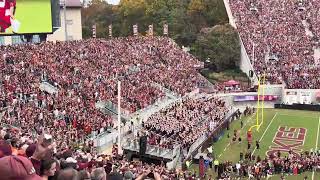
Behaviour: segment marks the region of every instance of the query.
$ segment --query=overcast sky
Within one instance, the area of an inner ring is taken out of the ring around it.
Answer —
[[[117,5],[118,4],[120,0],[108,0],[106,1],[110,4],[114,4]]]
[[[110,4],[114,4],[115,5],[119,4],[120,0],[105,0]],[[91,1],[92,0],[79,0],[82,2],[86,2],[87,3]]]

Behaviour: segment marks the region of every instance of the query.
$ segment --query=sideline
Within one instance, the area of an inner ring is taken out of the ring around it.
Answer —
[[[289,114],[281,113],[280,116],[287,116],[292,117],[296,117],[296,115]],[[303,117],[315,119],[317,119],[317,117],[313,116],[307,116],[303,115]],[[300,120],[299,118],[298,120]]]
[[[318,125],[317,135],[316,142],[315,151],[317,151],[318,146],[319,134],[320,122],[320,118],[319,116]],[[312,180],[314,180],[315,169],[314,171],[313,169],[312,176]]]
[[[271,121],[270,121],[268,126],[267,127],[259,140],[260,143],[261,141],[265,135],[273,121],[276,117],[278,113],[277,111],[276,113],[273,117]],[[253,155],[256,150],[256,146],[252,153]]]
[[[246,127],[248,123],[252,121],[253,118],[253,116],[254,118],[256,113],[255,113],[250,116],[252,117],[248,117],[242,128],[239,130],[241,130],[245,127]],[[220,158],[231,144],[230,141],[224,149],[223,152],[222,151],[218,157],[219,158]],[[241,120],[240,118],[239,120]]]

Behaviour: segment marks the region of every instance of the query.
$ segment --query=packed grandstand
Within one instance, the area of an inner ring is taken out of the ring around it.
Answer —
[[[126,116],[147,108],[166,98],[169,92],[179,100],[151,115],[143,122],[138,132],[148,136],[148,144],[167,149],[174,149],[175,144],[181,145],[181,153],[186,157],[191,146],[202,136],[209,136],[217,127],[223,123],[227,115],[236,111],[224,99],[213,95],[205,96],[190,95],[205,84],[207,89],[218,89],[223,85],[217,84],[213,85],[199,73],[202,63],[190,54],[184,51],[170,37],[124,37],[107,39],[93,39],[53,43],[27,44],[0,47],[1,60],[0,65],[0,166],[6,163],[19,168],[7,168],[0,169],[0,177],[17,178],[21,179],[54,176],[54,179],[144,179],[151,173],[154,179],[189,179],[204,178],[205,174],[197,174],[184,168],[178,171],[167,168],[164,163],[153,165],[144,162],[127,160],[115,144],[111,154],[105,154],[97,150],[96,144],[92,139],[92,134],[102,134],[110,129],[115,129],[120,126],[112,115],[102,111],[95,105],[104,101],[117,105],[117,81],[121,80],[121,108]],[[268,82],[272,84],[285,84],[288,88],[307,89],[320,88],[319,66],[314,51],[319,47],[319,31],[318,27],[320,3],[316,1],[266,1],[230,0],[230,6],[235,19],[238,31],[246,49],[257,75],[266,73]],[[320,152],[306,152],[298,158],[291,154],[287,157],[276,156],[263,158],[246,154],[241,163],[222,162],[217,168],[222,169],[219,178],[230,179],[230,174],[235,173],[241,176],[260,178],[273,174],[311,171],[320,166]],[[56,91],[43,90],[39,87],[44,83]],[[46,144],[49,138],[55,143]],[[217,179],[207,175],[206,179]],[[35,172],[30,172],[33,164]],[[255,51],[251,51],[253,43]],[[25,172],[17,171],[24,168]]]
[[[316,53],[319,48],[319,9],[320,5],[319,1],[306,1],[302,0],[292,1],[284,1],[278,0],[270,1],[230,0],[230,6],[235,23],[238,31],[257,74],[261,74],[266,73],[267,78],[269,83],[274,84],[286,84],[291,89],[318,89],[320,84],[319,79],[319,63],[320,55]]]
[[[2,55],[1,68],[1,95],[2,125],[7,125],[2,130],[2,134],[5,139],[11,139],[18,150],[35,142],[34,137],[41,133],[51,134],[56,142],[57,152],[63,152],[74,147],[82,141],[88,149],[88,153],[96,152],[92,141],[87,141],[86,137],[94,131],[101,133],[112,127],[116,126],[111,116],[102,112],[94,106],[97,102],[110,100],[117,104],[117,80],[120,79],[122,83],[122,108],[130,113],[145,108],[164,96],[164,92],[151,84],[156,83],[168,89],[178,96],[182,96],[196,89],[198,85],[207,81],[197,72],[200,62],[191,55],[181,50],[171,39],[164,37],[129,37],[127,38],[115,38],[110,40],[98,39],[93,39],[81,41],[53,43],[44,43],[37,45],[2,46],[0,51]],[[218,123],[223,119],[227,109],[223,101],[216,98],[205,100],[187,99],[165,111],[164,110],[151,116],[145,123],[145,129],[152,132],[149,142],[164,147],[172,146],[173,141],[181,143],[186,147],[191,145],[197,138],[207,131],[207,127],[211,121]],[[59,90],[52,93],[40,90],[39,86],[44,81]],[[162,125],[156,121],[168,122]],[[161,138],[153,142],[152,138]],[[189,123],[184,123],[187,118]]]

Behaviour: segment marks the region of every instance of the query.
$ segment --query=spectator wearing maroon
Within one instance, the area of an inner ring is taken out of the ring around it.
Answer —
[[[0,158],[0,174],[1,180],[42,180],[42,178],[38,175],[36,173],[35,169],[29,159],[26,158],[22,156],[15,156],[11,155],[4,157]]]
[[[25,153],[28,158],[30,158],[32,156],[36,149],[37,145],[35,144],[30,144],[27,148]]]
[[[0,141],[0,158],[11,155],[12,153],[11,147],[9,143],[7,141],[1,140]]]

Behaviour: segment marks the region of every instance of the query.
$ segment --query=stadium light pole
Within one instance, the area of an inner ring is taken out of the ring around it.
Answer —
[[[121,82],[122,81],[118,80],[118,152],[122,151],[121,150],[121,103],[120,105],[121,101]]]
[[[255,63],[255,45],[253,37],[251,41],[252,41],[252,65],[256,64]],[[255,36],[256,32],[256,29],[254,29],[254,31],[253,35]]]
[[[68,41],[68,37],[67,24],[66,11],[66,7],[67,9],[66,4],[67,0],[64,0],[64,18],[65,32],[65,41]]]
[[[252,42],[252,65],[256,64],[255,63],[255,44],[253,40]]]

